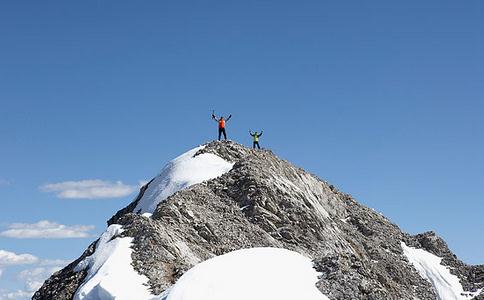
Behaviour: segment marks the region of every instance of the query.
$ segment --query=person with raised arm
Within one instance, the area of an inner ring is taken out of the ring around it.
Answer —
[[[232,115],[229,115],[229,117],[225,119],[222,115],[220,118],[215,115],[214,110],[212,113],[212,119],[218,123],[218,140],[220,141],[222,133],[223,135],[225,140],[227,140],[227,136],[225,128],[226,122],[227,122],[231,119]]]
[[[249,129],[249,134],[252,136],[253,140],[253,149],[255,149],[256,145],[258,149],[260,149],[259,140],[260,137],[262,136],[263,132],[262,130],[259,134],[257,131],[253,133]]]

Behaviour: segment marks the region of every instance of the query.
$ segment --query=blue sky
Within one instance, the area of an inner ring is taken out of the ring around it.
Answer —
[[[0,260],[0,299],[16,291],[19,299],[52,268],[78,257],[105,227],[105,220],[132,200],[140,181],[150,180],[168,160],[197,145],[216,138],[216,126],[210,119],[211,111],[234,116],[228,128],[229,138],[245,144],[251,143],[247,130],[264,129],[261,145],[337,186],[366,205],[380,211],[406,231],[412,234],[434,229],[466,263],[484,263],[483,219],[484,199],[484,149],[482,116],[484,111],[484,3],[479,0],[459,1],[215,1],[211,2],[121,1],[10,1],[0,3],[0,200],[0,249],[10,262]],[[56,193],[66,189],[70,180],[79,194],[59,197]],[[102,198],[92,186],[96,184],[108,190],[113,198]],[[37,269],[38,278],[30,278],[21,271]]]

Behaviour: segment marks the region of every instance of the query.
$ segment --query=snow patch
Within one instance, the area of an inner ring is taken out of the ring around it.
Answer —
[[[96,250],[91,256],[87,257],[76,266],[75,271],[79,271],[88,268],[88,274],[74,296],[74,300],[94,300],[115,299],[119,300],[144,299],[159,299],[151,294],[148,289],[148,279],[136,272],[131,264],[132,260],[131,256],[132,252],[131,246],[133,238],[127,237],[121,238],[117,236],[123,232],[122,225],[113,224],[102,234],[96,245]]]
[[[179,191],[198,183],[218,177],[232,169],[233,164],[212,153],[205,153],[195,156],[194,155],[206,146],[200,146],[183,154],[171,161],[164,167],[159,175],[150,183],[143,196],[139,201],[133,212],[149,213],[153,213],[159,203],[163,201],[170,196]]]
[[[478,295],[479,291],[475,293],[465,292],[464,291],[458,277],[450,273],[448,267],[441,265],[442,258],[439,257],[424,250],[411,247],[408,247],[403,241],[401,244],[404,254],[420,275],[423,278],[430,282],[433,286],[439,300],[455,300],[470,299],[475,296]]]
[[[234,251],[208,260],[197,265],[184,274],[169,291],[164,294],[165,300],[248,300],[265,300],[269,299],[286,300],[302,299],[307,300],[329,300],[316,287],[318,273],[313,267],[311,260],[295,252],[284,249],[274,248],[252,248]]]

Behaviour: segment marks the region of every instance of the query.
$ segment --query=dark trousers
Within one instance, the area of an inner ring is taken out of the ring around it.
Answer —
[[[219,128],[218,135],[218,140],[220,141],[222,133],[223,135],[225,140],[227,140],[227,137],[226,133],[225,128]]]
[[[254,141],[253,144],[253,149],[257,148],[256,147],[256,145],[259,150],[260,148],[258,141]]]

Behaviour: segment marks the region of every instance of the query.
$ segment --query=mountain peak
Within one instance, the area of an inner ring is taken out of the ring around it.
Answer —
[[[479,276],[484,268],[465,265],[453,255],[442,240],[432,233],[413,236],[406,234],[382,215],[360,204],[350,196],[339,191],[330,184],[278,157],[268,150],[253,150],[231,141],[216,141],[195,148],[170,161],[156,177],[144,186],[131,204],[116,213],[108,222],[109,226],[121,226],[122,230],[106,239],[102,239],[92,244],[79,260],[57,273],[35,294],[34,299],[48,299],[46,295],[57,295],[61,299],[104,299],[98,292],[101,286],[104,294],[124,294],[118,290],[110,291],[106,282],[113,279],[108,275],[92,284],[92,266],[82,262],[96,254],[99,249],[107,249],[105,244],[120,239],[131,246],[114,250],[106,255],[124,254],[128,252],[132,260],[123,262],[133,268],[135,273],[140,275],[154,299],[171,299],[170,292],[188,271],[198,264],[241,249],[264,248],[282,248],[308,258],[319,275],[314,281],[321,294],[332,299],[471,299],[484,284]],[[434,273],[448,281],[434,281],[418,272],[436,266]],[[445,255],[442,264],[454,267],[451,275],[446,268],[433,265],[435,255]],[[425,251],[423,256],[411,249]],[[139,287],[123,286],[118,288],[134,289]],[[97,287],[86,291],[86,285]],[[60,284],[55,278],[64,278]]]

